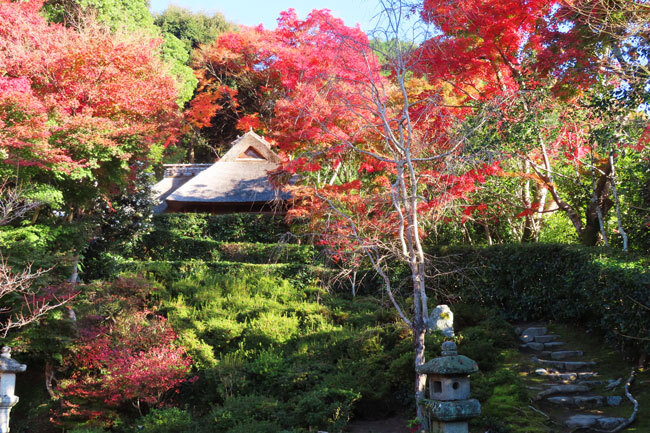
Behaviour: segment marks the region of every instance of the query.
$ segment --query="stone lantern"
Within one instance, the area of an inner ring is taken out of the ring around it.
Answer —
[[[16,405],[19,399],[15,394],[15,383],[16,373],[23,372],[26,370],[26,365],[22,364],[11,358],[11,349],[5,345],[0,351],[0,433],[7,433],[10,431],[9,426],[10,411],[12,407]]]
[[[476,362],[465,356],[457,354],[457,345],[453,342],[443,342],[442,347],[442,356],[434,359],[419,367],[417,371],[421,374],[426,374],[429,388],[429,398],[419,402],[424,408],[428,418],[428,425],[431,432],[454,433],[468,433],[468,420],[479,415],[482,411],[479,401],[475,399],[470,399],[470,382],[469,375],[478,371],[478,366]]]

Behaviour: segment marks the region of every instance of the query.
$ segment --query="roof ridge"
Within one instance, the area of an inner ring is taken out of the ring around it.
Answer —
[[[251,130],[236,138],[231,144],[231,148],[232,148],[246,137],[251,136],[267,146],[270,150],[271,146],[270,143],[262,136],[261,136],[256,133],[251,129]]]

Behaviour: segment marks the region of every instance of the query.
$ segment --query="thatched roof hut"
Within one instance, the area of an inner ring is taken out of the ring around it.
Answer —
[[[271,149],[270,145],[263,138],[251,131],[236,140],[229,151],[217,162],[205,168],[181,184],[163,198],[167,206],[165,212],[186,212],[199,211],[215,213],[248,212],[270,212],[277,211],[277,205],[288,198],[288,194],[277,191],[269,182],[268,173],[278,168],[281,160]],[[155,186],[160,190],[164,190],[162,183],[173,184],[173,180],[164,179]]]

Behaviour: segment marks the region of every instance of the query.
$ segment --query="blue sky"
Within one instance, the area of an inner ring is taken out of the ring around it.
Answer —
[[[353,26],[358,23],[365,32],[372,28],[372,21],[377,11],[377,2],[373,0],[222,0],[218,1],[198,0],[151,0],[151,12],[159,12],[164,10],[168,5],[172,4],[195,11],[213,12],[218,10],[230,21],[240,24],[251,26],[262,23],[265,28],[273,29],[276,25],[276,21],[281,11],[291,8],[295,9],[302,19],[313,9],[330,9],[335,16],[343,19],[346,25]]]

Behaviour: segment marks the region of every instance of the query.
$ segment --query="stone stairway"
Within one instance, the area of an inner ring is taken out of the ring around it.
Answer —
[[[532,398],[537,410],[548,415],[553,424],[560,426],[566,431],[610,431],[621,425],[626,419],[606,414],[607,408],[619,406],[623,402],[622,379],[615,380],[601,377],[598,372],[596,362],[585,360],[583,351],[570,348],[560,340],[561,336],[549,333],[545,326],[534,326],[517,330],[522,343],[521,350],[530,353],[534,368],[530,373],[543,377],[544,381],[541,387],[536,388],[537,394]],[[621,395],[608,395],[618,391]]]

